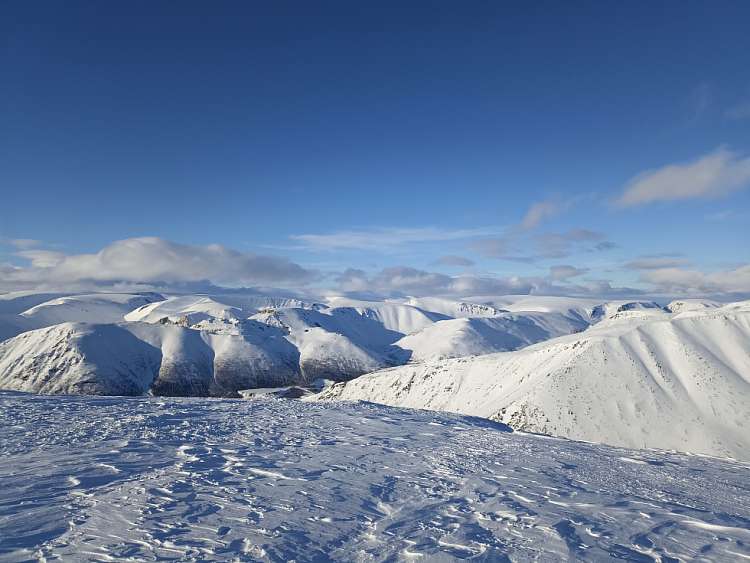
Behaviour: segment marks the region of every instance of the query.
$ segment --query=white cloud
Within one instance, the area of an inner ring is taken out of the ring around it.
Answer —
[[[722,196],[750,185],[750,157],[743,157],[722,147],[715,151],[690,162],[665,166],[659,169],[646,172],[633,179],[624,189],[616,204],[623,207],[646,204],[659,201],[669,201]]]
[[[644,271],[641,275],[641,281],[651,284],[665,292],[678,292],[682,294],[707,294],[711,293],[720,294],[750,294],[750,264],[746,264],[735,269],[708,273],[696,270],[690,270],[673,267]]]
[[[614,287],[606,280],[597,280],[580,284],[566,283],[565,279],[556,280],[551,277],[528,277],[516,276],[502,277],[463,275],[452,276],[401,266],[384,269],[373,274],[369,274],[362,270],[351,269],[344,272],[337,278],[339,292],[351,294],[364,298],[419,296],[427,295],[460,298],[482,295],[487,296],[496,295],[523,294],[601,296],[633,296],[642,293],[638,289]],[[574,269],[558,273],[571,274],[563,277],[568,278],[583,274],[585,270],[566,266],[562,267]]]
[[[39,249],[37,250],[22,250],[17,252],[16,255],[29,260],[33,268],[48,268],[53,267],[63,262],[66,257],[65,254],[55,251],[43,250]]]
[[[526,294],[547,286],[545,280],[534,278],[511,277],[503,278],[472,276],[450,276],[403,266],[384,269],[371,275],[361,270],[349,269],[337,278],[339,291],[350,293],[363,293],[392,296],[417,295],[463,296],[473,294],[499,294],[518,293]]]
[[[301,243],[306,248],[325,250],[351,249],[382,250],[414,243],[434,242],[467,239],[494,234],[498,232],[498,228],[450,229],[428,228],[384,228],[340,231],[326,234],[310,234],[294,235],[290,238]]]
[[[18,268],[4,275],[4,283],[12,289],[43,286],[68,287],[89,283],[108,283],[131,282],[138,283],[161,282],[173,282],[180,283],[207,280],[228,285],[261,284],[303,285],[312,279],[313,273],[284,258],[244,253],[217,244],[204,246],[180,244],[154,237],[143,237],[117,241],[92,254],[67,255],[63,253],[43,250],[23,250],[16,254],[30,261],[30,266]]]

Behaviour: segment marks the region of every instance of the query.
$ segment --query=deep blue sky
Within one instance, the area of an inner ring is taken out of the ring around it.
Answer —
[[[3,2],[0,6],[0,238],[34,238],[63,253],[95,252],[115,240],[151,235],[188,244],[218,243],[243,251],[286,256],[304,266],[330,271],[403,265],[455,274],[465,268],[434,263],[446,253],[472,260],[471,272],[539,276],[560,263],[589,269],[588,277],[633,285],[640,274],[622,265],[644,254],[683,254],[690,267],[706,272],[731,269],[748,262],[750,197],[744,185],[712,189],[709,196],[624,206],[612,205],[630,179],[648,170],[697,160],[724,147],[730,166],[741,167],[750,150],[750,4],[746,2],[159,2]],[[343,231],[375,230],[379,236],[391,229],[416,229],[409,242],[342,249],[300,235],[335,235]],[[618,247],[594,252],[576,244],[556,256],[539,257],[538,238],[587,228]],[[557,211],[526,230],[517,228],[531,205],[551,200]],[[513,250],[488,252],[487,238],[499,238]],[[8,242],[0,260],[21,263]]]

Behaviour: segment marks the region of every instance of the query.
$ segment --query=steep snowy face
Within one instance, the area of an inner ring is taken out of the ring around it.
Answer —
[[[365,400],[393,405],[451,411],[493,418],[522,430],[631,447],[652,447],[750,459],[750,321],[750,306],[731,306],[675,315],[631,316],[610,319],[579,334],[562,337],[514,352],[404,366],[367,375],[325,391],[317,399]]]
[[[57,330],[30,331],[3,343],[0,349],[0,388],[48,393],[139,394],[149,392],[160,395],[233,396],[241,389],[299,384],[319,379],[347,380],[372,371],[406,362],[410,354],[393,343],[404,335],[386,328],[379,319],[351,307],[265,308],[246,319],[244,309],[224,304],[206,296],[182,296],[143,305],[126,315],[127,322],[109,325],[59,324]],[[141,348],[157,353],[154,361],[143,362]],[[122,384],[115,384],[119,373],[123,379]]]
[[[153,325],[142,323],[101,324],[64,323],[51,327],[27,332],[0,344],[0,388],[30,392],[54,394],[137,395],[149,392],[160,395],[205,396],[233,396],[241,389],[299,383],[302,379],[298,364],[298,351],[277,332],[269,327],[263,327],[254,333],[243,336],[224,334],[217,335],[175,326]]]
[[[408,354],[394,344],[403,334],[386,328],[380,320],[351,307],[336,307],[322,310],[282,309],[258,313],[251,319],[282,328],[287,334],[288,340],[296,346],[300,354],[300,366],[308,382],[320,377],[339,381],[350,379],[367,372],[403,363],[408,359]]]
[[[39,393],[60,394],[78,394],[137,395],[146,393],[159,373],[161,357],[159,349],[140,339],[119,325],[92,325],[64,323],[50,327],[26,332],[14,338],[0,343],[0,388]]]

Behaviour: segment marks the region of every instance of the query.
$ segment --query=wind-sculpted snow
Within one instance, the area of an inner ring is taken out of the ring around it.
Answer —
[[[329,404],[279,400],[244,400],[50,397],[0,392],[0,560],[123,561],[395,561],[399,560],[450,561],[473,558],[484,561],[628,560],[633,561],[735,561],[750,556],[748,464],[653,451],[635,451],[509,432],[501,424],[451,414],[404,410],[370,404]]]
[[[579,334],[561,337],[513,352],[403,366],[370,374],[325,390],[317,399],[328,400],[367,400],[391,405],[450,411],[492,418],[523,430],[630,447],[655,447],[750,459],[750,307],[747,303],[672,315],[648,309],[622,311]]]

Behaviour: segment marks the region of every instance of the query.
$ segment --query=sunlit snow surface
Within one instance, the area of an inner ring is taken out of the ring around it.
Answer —
[[[484,561],[586,559],[734,561],[750,557],[750,464],[652,451],[636,451],[508,432],[500,424],[451,414],[404,410],[369,404],[327,404],[267,399],[255,401],[204,399],[48,397],[0,392],[0,560],[84,560],[393,561],[419,559],[433,561],[473,558]]]

